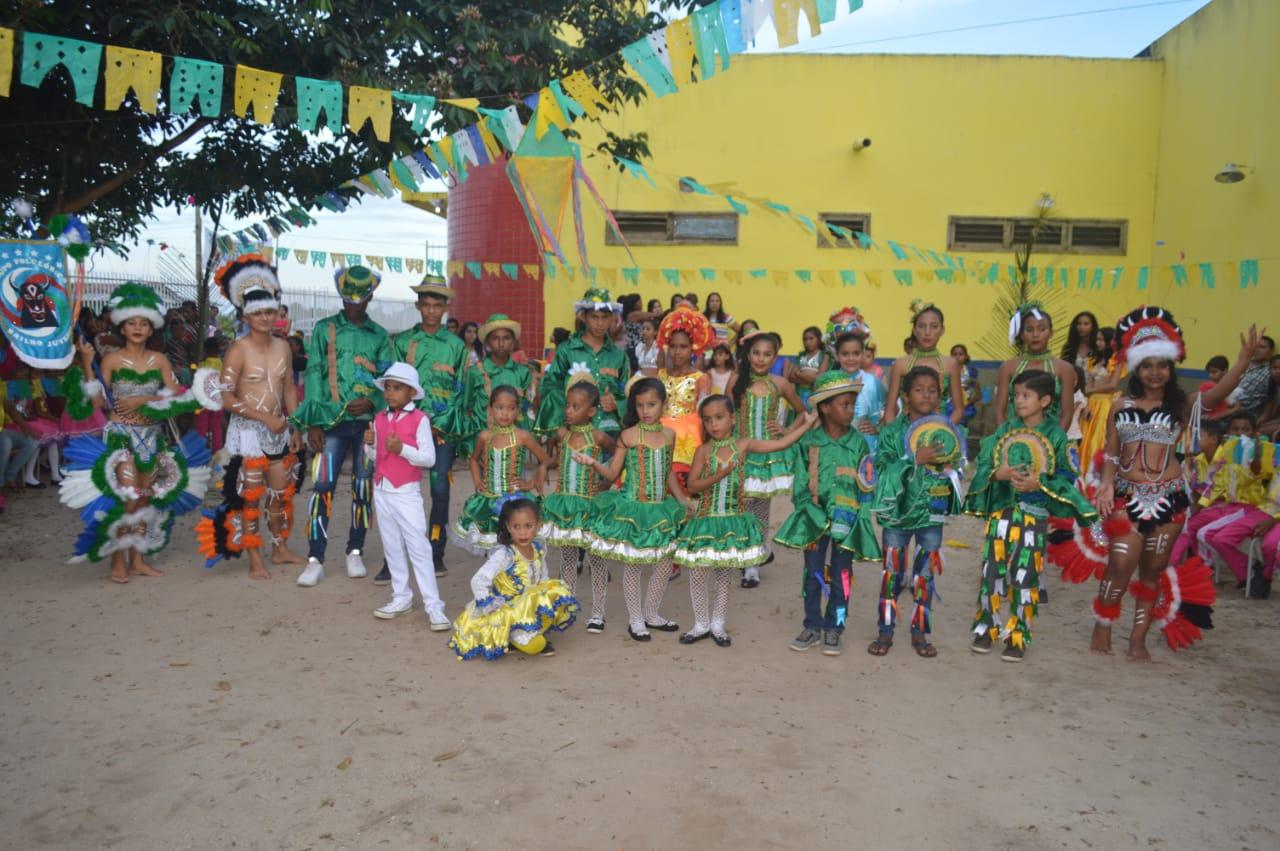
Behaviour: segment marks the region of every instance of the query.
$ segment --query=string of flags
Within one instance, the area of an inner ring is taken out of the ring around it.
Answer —
[[[354,178],[293,208],[292,213],[314,207],[344,213],[350,205],[340,190],[389,198],[404,190],[416,192],[427,179],[465,182],[470,168],[487,165],[515,152],[529,127],[540,141],[552,126],[563,128],[582,117],[597,118],[612,106],[582,68],[501,109],[480,107],[478,98],[442,99],[480,116],[476,122],[444,136],[373,171]],[[863,6],[860,0],[717,0],[622,48],[618,53],[625,68],[658,99],[730,69],[731,57],[746,50],[766,22],[773,21],[780,48],[799,43],[802,17],[812,37],[820,33],[822,25],[835,20],[842,6],[851,14]],[[236,65],[236,114],[252,105],[255,119],[261,114],[272,120],[266,108],[278,95],[281,75]],[[199,60],[188,60],[183,67],[178,101],[171,76],[170,108],[187,112],[203,90],[221,105],[222,66],[203,70]],[[254,228],[289,230],[290,226],[305,227],[289,215],[275,216],[234,236],[243,246],[263,239]],[[430,96],[390,92],[391,101],[415,98],[414,130],[420,133],[436,100]],[[311,80],[306,89],[338,112],[342,101],[333,84]],[[386,104],[386,91],[369,89],[378,95],[360,94],[360,107],[353,112],[362,124],[368,119],[366,99]],[[0,29],[0,69],[12,58],[13,31]],[[322,107],[310,102],[304,116],[302,93],[299,94],[299,122],[304,126]],[[99,59],[84,60],[96,78]],[[0,95],[10,91],[0,70]],[[80,60],[63,54],[60,60],[64,65],[70,57],[80,68]],[[521,106],[529,116],[527,123],[521,119]]]
[[[450,260],[444,265],[450,280],[507,278],[575,284],[591,282],[606,286],[648,287],[664,283],[682,290],[723,281],[730,284],[759,283],[781,287],[819,285],[827,287],[888,286],[909,287],[932,284],[993,286],[1017,281],[1019,268],[1013,264],[952,256],[955,265],[924,269],[889,266],[879,268],[801,269],[752,268],[748,269],[637,267],[563,266],[548,257],[545,264]],[[1235,286],[1244,289],[1260,286],[1261,264],[1260,258],[1227,261],[1157,265],[1101,266],[1030,266],[1027,277],[1031,288],[1083,291],[1114,291],[1124,286],[1138,291],[1164,287],[1213,289]]]
[[[225,257],[250,252],[260,254],[269,262],[278,266],[289,260],[301,265],[320,268],[361,265],[365,265],[380,271],[403,272],[420,275],[425,274],[445,275],[445,260],[388,255],[379,255],[295,248],[291,249],[276,249],[272,245],[254,243],[246,246],[237,242],[229,251],[222,248],[223,238],[219,238],[219,249]]]

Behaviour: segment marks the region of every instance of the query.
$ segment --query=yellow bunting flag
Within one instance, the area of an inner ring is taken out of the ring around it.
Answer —
[[[352,132],[358,134],[367,121],[372,123],[374,133],[377,139],[384,142],[389,141],[392,112],[392,102],[391,91],[354,85],[349,87],[348,116],[349,126]]]
[[[922,281],[935,281],[935,276],[934,271],[930,269],[924,269],[922,270],[917,270],[916,273]]]
[[[561,80],[561,85],[565,92],[581,105],[589,117],[595,117],[599,115],[602,109],[607,109],[609,105],[604,96],[591,81],[584,71],[579,70]]]
[[[836,287],[836,276],[834,271],[817,271],[816,273],[820,283],[826,287]]]
[[[423,259],[419,258],[405,258],[405,263],[406,271],[410,273],[419,273],[423,271],[424,265]]]
[[[560,107],[553,93],[548,86],[539,91],[535,120],[536,118],[535,131],[536,138],[540,139],[544,136],[549,125],[553,124],[558,127],[566,127],[569,122]]]
[[[119,108],[131,88],[134,92],[140,108],[147,114],[154,114],[157,110],[158,95],[161,87],[162,61],[159,53],[108,45],[106,49],[106,63],[104,75],[104,109],[113,111]]]
[[[446,263],[447,273],[450,277],[461,275],[464,267],[464,265],[462,261],[451,260]]]
[[[864,273],[864,277],[869,285],[876,288],[880,288],[882,283],[882,278],[883,272],[878,270],[869,270]]]
[[[541,278],[541,266],[537,264],[522,264],[521,268],[525,275],[533,280],[537,280]]]
[[[773,270],[770,274],[775,286],[782,287],[786,287],[791,274],[788,270]]]
[[[486,116],[477,123],[476,126],[482,141],[486,153],[491,161],[496,161],[502,158],[502,150],[495,136],[488,126],[489,118]]]
[[[677,86],[692,82],[692,66],[695,54],[692,32],[692,23],[690,17],[684,17],[670,23],[666,29],[668,52],[673,78]]]
[[[294,249],[294,256],[296,261],[301,264],[306,264],[308,257],[308,251],[304,249]]]
[[[608,267],[597,267],[598,277],[602,283],[610,285],[615,285],[617,281],[617,272],[616,268]]]
[[[642,282],[646,285],[654,285],[659,283],[660,279],[660,271],[656,268],[646,268],[641,270],[641,276]]]
[[[366,260],[374,269],[383,270],[383,256],[366,255]]]
[[[452,105],[475,113],[479,106],[480,102],[478,98],[454,98],[452,99],[443,99],[442,103],[447,103]]]
[[[486,262],[482,263],[483,274],[487,277],[496,277],[500,275],[501,271],[500,264],[495,262]]]
[[[272,122],[283,74],[257,69],[248,66],[236,65],[234,107],[237,116],[245,119],[252,104],[254,120],[260,124],[266,125]]]
[[[728,282],[735,284],[740,284],[742,281],[742,275],[741,270],[724,270],[723,275]]]
[[[12,79],[14,34],[12,29],[0,27],[0,97],[9,97]]]

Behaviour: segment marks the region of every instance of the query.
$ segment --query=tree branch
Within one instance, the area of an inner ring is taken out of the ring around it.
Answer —
[[[138,163],[107,180],[97,184],[85,192],[67,201],[59,200],[49,214],[54,215],[61,213],[77,213],[132,180],[166,154],[190,139],[198,132],[213,123],[213,119],[202,117],[197,119],[177,134],[151,149]]]

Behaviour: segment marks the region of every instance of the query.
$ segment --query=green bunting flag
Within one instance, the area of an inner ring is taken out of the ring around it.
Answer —
[[[343,88],[341,82],[296,77],[297,122],[300,129],[311,132],[316,128],[320,111],[324,111],[326,128],[336,134],[343,131]]]
[[[21,84],[32,87],[39,87],[51,71],[60,65],[66,69],[71,79],[76,95],[75,100],[85,106],[92,106],[97,85],[103,49],[101,44],[70,38],[27,32],[23,36],[22,65],[20,75]]]

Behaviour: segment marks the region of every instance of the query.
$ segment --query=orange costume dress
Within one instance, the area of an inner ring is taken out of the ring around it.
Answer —
[[[702,427],[697,408],[698,398],[698,386],[705,373],[696,370],[680,377],[672,375],[665,369],[659,369],[658,376],[667,389],[667,399],[662,424],[673,429],[676,437],[673,453],[673,468],[678,472],[688,472],[696,449],[702,444]]]

